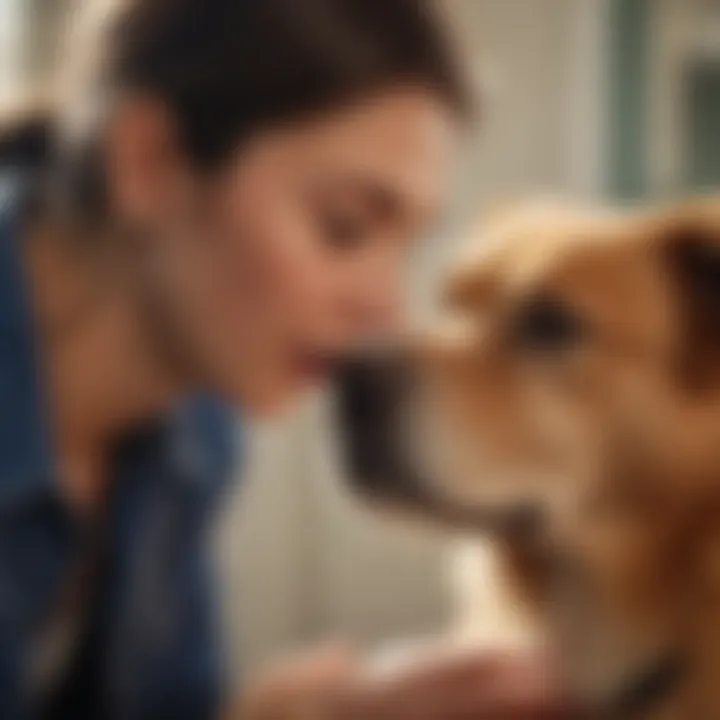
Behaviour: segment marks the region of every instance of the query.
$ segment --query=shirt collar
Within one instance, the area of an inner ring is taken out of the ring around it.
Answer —
[[[209,395],[199,395],[187,399],[172,413],[166,418],[163,424],[165,429],[164,458],[170,469],[170,475],[174,480],[195,488],[216,484],[226,479],[238,449],[240,432],[235,432],[238,425],[236,416],[226,404]]]

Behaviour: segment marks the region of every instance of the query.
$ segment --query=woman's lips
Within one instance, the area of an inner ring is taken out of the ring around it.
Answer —
[[[304,382],[321,382],[329,378],[332,374],[336,362],[334,357],[318,353],[297,353],[294,358],[293,365],[294,374]]]

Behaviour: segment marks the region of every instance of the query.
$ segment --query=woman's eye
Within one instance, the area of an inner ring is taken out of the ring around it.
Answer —
[[[560,301],[550,297],[536,297],[524,305],[516,316],[512,331],[512,338],[516,346],[526,351],[541,352],[556,352],[570,349],[583,339],[586,329],[582,319],[573,310]]]
[[[370,233],[368,223],[363,219],[349,213],[333,212],[335,213],[325,213],[322,219],[322,231],[325,242],[335,250],[353,250],[362,244],[368,237]]]

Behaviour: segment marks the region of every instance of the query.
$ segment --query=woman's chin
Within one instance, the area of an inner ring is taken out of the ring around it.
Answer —
[[[237,404],[244,412],[259,420],[271,420],[279,418],[291,411],[303,397],[316,386],[307,382],[286,384],[281,387],[262,389],[256,387],[252,391],[236,394]]]
[[[247,378],[244,382],[225,382],[218,393],[224,397],[231,398],[231,402],[243,412],[259,420],[275,419],[289,412],[302,400],[314,391],[323,387],[330,379],[329,374],[293,372],[273,373],[273,377],[269,377],[269,373],[264,377]]]

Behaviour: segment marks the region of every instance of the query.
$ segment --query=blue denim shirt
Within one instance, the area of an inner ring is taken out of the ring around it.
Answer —
[[[236,425],[226,408],[208,397],[185,401],[175,414],[140,430],[120,446],[114,465],[114,493],[106,541],[106,558],[87,622],[87,630],[64,692],[52,718],[89,718],[201,720],[216,716],[221,686],[221,655],[217,637],[208,531],[218,494],[230,476]],[[21,237],[18,185],[0,179],[0,717],[7,720],[36,717],[26,690],[31,643],[83,546],[86,529],[68,512],[57,491],[52,438],[48,430],[35,336],[18,246]]]

